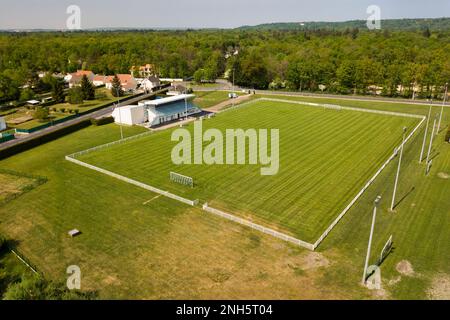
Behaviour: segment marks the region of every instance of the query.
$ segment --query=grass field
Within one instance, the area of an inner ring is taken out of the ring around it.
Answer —
[[[228,96],[229,92],[227,91],[196,91],[193,93],[197,96],[193,102],[201,108],[208,108],[213,106],[223,101],[229,100]],[[236,92],[237,95],[242,95],[242,93],[240,92]]]
[[[429,176],[424,176],[424,165],[417,162],[423,135],[423,130],[406,146],[398,193],[399,203],[394,214],[388,211],[396,167],[391,163],[327,238],[316,254],[190,207],[154,194],[64,160],[65,155],[118,139],[120,135],[118,127],[111,124],[103,126],[92,126],[20,154],[0,161],[0,168],[46,177],[47,182],[5,204],[0,204],[0,233],[18,242],[19,250],[50,279],[65,280],[67,265],[78,264],[82,272],[82,288],[99,290],[101,298],[244,299],[369,299],[406,299],[449,298],[444,286],[450,279],[450,244],[449,216],[450,180],[440,173],[450,173],[450,144],[444,143],[442,133],[436,138],[433,150],[433,167]],[[375,228],[371,263],[375,260],[388,236],[394,234],[394,250],[382,266],[383,291],[369,291],[360,285],[370,226],[372,202],[379,193],[383,197]],[[339,101],[343,105],[426,114],[429,107],[375,102]],[[407,260],[415,270],[411,275],[397,272],[398,262]],[[79,237],[72,239],[67,236],[67,230],[79,228],[84,233]],[[126,137],[142,132],[142,128],[124,127]],[[444,125],[450,122],[449,111],[445,110]],[[316,98],[315,102],[337,103]]]
[[[328,110],[300,105],[268,101],[259,101],[219,115],[215,119],[204,121],[204,129],[217,128],[223,132],[231,128],[276,128],[280,130],[280,169],[277,175],[261,177],[259,165],[174,165],[171,160],[171,149],[176,143],[170,140],[171,131],[162,132],[81,156],[77,158],[86,162],[191,199],[197,199],[264,225],[286,232],[302,240],[314,242],[388,157],[401,139],[402,126],[406,126],[411,130],[418,123],[417,119],[370,114],[361,112]],[[173,183],[168,178],[171,170],[194,178],[195,188],[191,188]]]

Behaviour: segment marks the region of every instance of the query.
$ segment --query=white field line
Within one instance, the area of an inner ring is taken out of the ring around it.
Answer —
[[[198,203],[198,200],[190,200],[176,195],[171,193],[143,183],[126,177],[104,169],[91,165],[76,159],[70,156],[66,156],[65,159],[69,161],[79,165],[99,172],[110,176],[123,181],[153,192],[167,197],[189,205],[194,206]]]
[[[424,115],[420,122],[402,143],[396,148],[392,154],[382,166],[378,170],[374,175],[364,186],[347,206],[337,217],[324,232],[318,239],[314,244],[314,251],[324,239],[331,231],[342,218],[350,209],[379,175],[391,161],[395,158],[397,154],[397,150],[404,144],[406,144],[413,135],[419,128],[422,125],[426,118]]]
[[[30,269],[34,272],[32,273],[39,274],[37,271],[18,254],[13,250],[11,248],[11,252],[22,262]]]
[[[158,198],[162,195],[159,194],[154,197],[144,202],[143,205],[145,205]]]
[[[323,104],[315,103],[300,101],[281,99],[271,98],[263,98],[265,97],[251,101],[251,102],[259,100],[268,101],[287,103],[305,105],[314,107],[318,107],[339,110],[343,110],[363,112],[369,113],[380,114],[405,117],[422,119],[425,116],[414,114],[402,113],[398,112],[386,111],[353,107],[339,106],[341,105]]]
[[[238,223],[259,231],[270,235],[283,240],[300,246],[310,250],[314,250],[314,245],[309,243],[277,231],[260,225],[244,219],[237,217],[233,215],[209,206],[206,202],[202,207],[204,211],[217,215],[221,217]]]

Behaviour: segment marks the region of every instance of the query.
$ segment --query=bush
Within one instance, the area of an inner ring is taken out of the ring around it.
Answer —
[[[84,96],[81,87],[74,87],[70,89],[69,88],[68,97],[68,102],[71,104],[82,104]]]
[[[98,126],[104,125],[107,124],[115,122],[113,117],[105,117],[103,118],[98,119],[92,118],[90,119],[91,123],[92,124]]]
[[[450,143],[450,125],[449,128],[447,132],[445,137],[445,141]]]
[[[65,113],[66,109],[63,107],[64,108],[60,108],[60,112]]]
[[[43,121],[47,119],[49,115],[49,113],[48,108],[40,107],[38,108],[36,108],[36,110],[33,115],[33,118],[39,120],[39,121]]]
[[[1,235],[0,236],[0,251],[2,251],[6,246],[6,238]]]

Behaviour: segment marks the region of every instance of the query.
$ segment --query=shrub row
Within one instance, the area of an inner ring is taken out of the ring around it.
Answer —
[[[111,116],[109,117],[105,117],[97,119],[93,118],[91,118],[91,124],[93,125],[100,126],[106,124],[112,123],[114,122],[114,118]]]
[[[18,144],[16,144],[0,151],[0,159],[3,159],[9,157],[37,146],[51,141],[68,134],[89,126],[91,123],[89,119],[87,119],[82,121],[60,129],[47,134],[30,139]]]

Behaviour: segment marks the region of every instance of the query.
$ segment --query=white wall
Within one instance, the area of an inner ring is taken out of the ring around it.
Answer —
[[[147,117],[143,106],[134,106],[130,107],[128,106],[124,106],[126,107],[115,108],[112,114],[116,123],[118,123],[128,125],[132,125],[144,123],[147,119]]]
[[[6,122],[4,118],[2,117],[0,117],[0,130],[2,130],[6,129]]]

